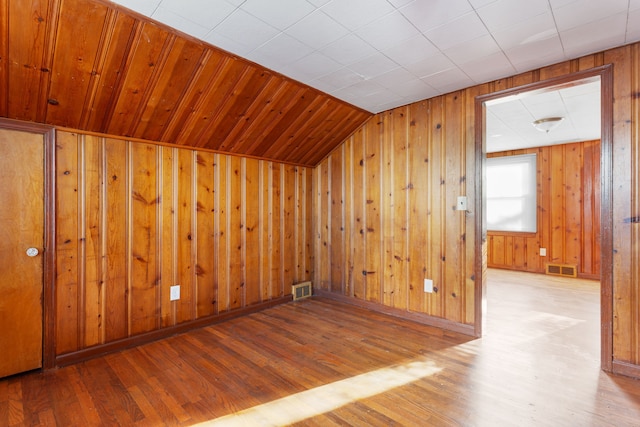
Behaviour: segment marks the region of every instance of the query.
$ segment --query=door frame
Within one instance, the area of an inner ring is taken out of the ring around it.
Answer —
[[[55,234],[55,129],[51,126],[2,118],[0,118],[0,128],[43,135],[44,160],[43,164],[44,172],[44,202],[44,225],[43,274],[43,295],[42,299],[43,321],[42,369],[52,369],[55,365],[55,265],[56,261]]]
[[[486,152],[486,142],[484,136],[485,111],[484,102],[507,96],[514,96],[526,92],[546,89],[553,86],[564,85],[590,78],[599,77],[601,84],[601,201],[601,252],[600,256],[601,274],[600,308],[601,314],[601,368],[610,373],[613,369],[613,218],[612,214],[613,198],[612,190],[613,186],[612,174],[613,170],[613,67],[611,63],[602,66],[487,94],[475,97],[475,162],[476,166],[475,177],[475,263],[474,267],[476,280],[475,284],[474,307],[475,311],[474,334],[479,337],[483,334],[486,305],[486,259],[483,253],[483,248],[487,243],[486,222],[484,218],[485,182],[484,184]]]

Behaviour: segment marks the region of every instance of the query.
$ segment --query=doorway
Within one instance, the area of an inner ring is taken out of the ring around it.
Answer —
[[[45,126],[0,119],[0,170],[3,186],[0,192],[0,289],[2,296],[0,303],[0,324],[9,326],[0,331],[0,348],[9,349],[0,358],[0,378],[39,368],[53,366],[53,322],[51,318],[53,301],[53,265],[55,260],[53,247],[54,225],[52,212],[54,208],[53,185],[53,130]]]
[[[604,66],[569,75],[477,97],[475,106],[476,120],[476,164],[481,166],[476,169],[476,194],[482,196],[476,198],[475,210],[478,214],[475,221],[476,245],[475,251],[476,255],[475,266],[477,280],[475,289],[476,335],[482,336],[486,310],[486,281],[487,265],[486,252],[488,243],[485,206],[486,190],[485,180],[487,143],[485,133],[486,105],[497,100],[521,97],[529,93],[542,93],[554,90],[559,87],[568,87],[596,79],[600,80],[601,89],[600,106],[601,113],[600,184],[600,222],[601,226],[600,243],[600,265],[601,347],[601,368],[609,372],[612,368],[612,233],[611,201],[612,151],[612,75],[611,66]]]

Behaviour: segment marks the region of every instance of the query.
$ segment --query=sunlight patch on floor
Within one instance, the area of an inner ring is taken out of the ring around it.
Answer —
[[[335,410],[349,403],[373,396],[427,377],[442,371],[432,361],[413,361],[405,364],[384,368],[342,380],[292,395],[213,420],[198,424],[199,427],[220,426],[245,426],[250,425],[271,426],[284,426]]]

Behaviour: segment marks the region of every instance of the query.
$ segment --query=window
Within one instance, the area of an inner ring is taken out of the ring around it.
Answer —
[[[536,190],[536,155],[532,154],[487,158],[486,165],[486,193],[487,229],[494,231],[527,232],[536,232],[536,213],[537,209]]]

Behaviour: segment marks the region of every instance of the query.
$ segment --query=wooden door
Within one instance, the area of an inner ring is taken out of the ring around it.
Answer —
[[[0,377],[6,376],[42,367],[43,289],[44,201],[44,140],[42,134],[0,129]],[[34,248],[39,252],[27,255],[28,248]]]

